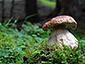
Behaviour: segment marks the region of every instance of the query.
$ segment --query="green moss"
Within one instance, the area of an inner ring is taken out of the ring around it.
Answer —
[[[85,37],[79,39],[79,47],[75,50],[76,49],[72,49],[63,44],[64,47],[63,48],[59,48],[56,44],[56,46],[48,46],[47,41],[49,37],[50,32],[51,33],[50,31],[46,32],[44,31],[40,28],[39,27],[37,24],[33,25],[31,23],[27,22],[26,23],[28,24],[23,24],[22,27],[23,27],[21,31],[17,31],[19,30],[17,28],[13,29],[14,28],[9,28],[7,27],[9,24],[0,25],[0,63],[3,64],[3,63],[6,64],[4,63],[8,64],[12,63],[12,64],[16,63],[14,64],[22,64],[27,62],[29,64],[34,64],[32,63],[41,64],[39,63],[48,64],[76,64],[85,63],[84,58],[85,60]],[[28,56],[28,58],[24,63],[23,56],[26,56],[24,55]],[[11,25],[15,26],[14,25],[14,24],[11,23]]]

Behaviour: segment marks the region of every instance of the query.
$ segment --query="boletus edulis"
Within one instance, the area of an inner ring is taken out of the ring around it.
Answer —
[[[69,47],[75,48],[73,47],[77,48],[78,46],[78,41],[67,29],[67,27],[71,27],[74,31],[75,30],[77,26],[77,22],[70,16],[64,15],[60,16],[58,16],[53,18],[49,21],[45,23],[42,27],[44,31],[48,31],[46,30],[51,29],[53,31],[47,43],[50,45],[53,45],[55,43],[60,46],[62,46],[61,43],[62,43],[68,46]]]

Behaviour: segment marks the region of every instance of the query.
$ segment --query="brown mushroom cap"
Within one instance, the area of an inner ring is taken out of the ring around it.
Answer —
[[[57,26],[61,26],[64,27],[61,25],[65,25],[65,29],[67,27],[71,27],[72,29],[76,29],[77,25],[77,22],[70,16],[62,15],[64,16],[59,16],[55,17],[52,19],[50,19],[52,20],[47,22],[42,26],[44,27],[42,27],[44,31],[47,31],[48,29],[57,27],[60,28]]]

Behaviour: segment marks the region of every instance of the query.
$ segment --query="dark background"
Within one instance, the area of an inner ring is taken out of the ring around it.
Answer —
[[[16,18],[18,21],[18,28],[21,28],[21,26],[27,16],[29,16],[31,17],[25,20],[29,21],[34,24],[35,23],[40,23],[42,25],[46,22],[52,18],[57,16],[60,15],[69,15],[73,17],[78,23],[78,27],[77,30],[84,34],[85,34],[85,0],[0,0],[0,20],[2,23],[6,20],[9,20],[12,16],[13,18],[12,20],[14,21]],[[52,7],[51,2],[56,4],[54,7],[53,5]]]

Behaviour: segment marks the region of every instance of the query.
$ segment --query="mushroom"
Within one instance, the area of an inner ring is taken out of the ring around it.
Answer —
[[[53,31],[47,43],[50,45],[53,45],[55,43],[60,46],[62,46],[61,42],[62,43],[66,45],[70,48],[75,48],[73,47],[77,48],[78,46],[78,40],[65,28],[70,27],[74,30],[75,30],[77,26],[77,22],[70,16],[64,15],[61,16],[58,16],[53,18],[52,20],[51,18],[51,21],[46,22],[42,27],[44,31],[48,31],[46,30],[51,29]]]

